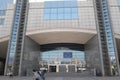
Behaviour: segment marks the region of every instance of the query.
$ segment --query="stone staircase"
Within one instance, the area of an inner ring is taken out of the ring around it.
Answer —
[[[70,77],[72,76],[66,77],[54,77],[56,76],[52,77],[48,76],[50,77],[46,76],[46,80],[120,80],[120,77]],[[6,76],[8,77],[4,76],[0,76],[0,80],[33,80],[33,78],[31,77],[10,77]]]

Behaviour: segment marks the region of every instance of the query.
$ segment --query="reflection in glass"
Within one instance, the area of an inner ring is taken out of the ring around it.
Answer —
[[[64,13],[66,14],[70,14],[71,12],[71,8],[64,8]]]
[[[71,19],[71,14],[64,14],[64,19]]]
[[[6,12],[6,10],[0,10],[0,16],[5,16]]]
[[[41,61],[45,61],[49,63],[53,63],[56,64],[54,62],[56,58],[59,64],[63,64],[63,62],[66,63],[64,62],[71,63],[75,60],[76,60],[80,63],[81,62],[85,62],[85,58],[84,51],[80,51],[70,50],[51,50],[53,51],[40,52],[40,59]],[[67,52],[67,57],[65,57],[65,56]],[[68,57],[69,55],[70,53],[70,57]],[[74,63],[73,62],[73,64],[74,64]]]
[[[51,14],[57,14],[57,9],[52,8],[51,10]]]
[[[117,65],[117,59],[116,54],[117,54],[115,50],[114,39],[112,31],[112,28],[110,22],[109,14],[107,6],[107,1],[106,0],[102,0],[102,1],[103,15],[105,27],[106,36],[108,48],[108,51],[110,59],[110,63],[112,74],[113,75],[118,75],[118,65],[117,67],[118,63]],[[120,0],[119,0],[119,1],[120,1]]]
[[[44,4],[44,19],[47,20],[47,19],[51,20],[55,19],[56,20],[60,20],[58,19],[62,20],[63,18],[63,20],[67,19],[65,20],[70,19],[78,19],[78,15],[77,17],[78,13],[78,9],[77,0],[72,1],[74,0],[69,0],[67,1],[45,1]]]
[[[22,1],[24,0],[18,0],[17,3],[15,10],[15,14],[14,18],[12,31],[11,36],[9,48],[8,56],[8,60],[7,63],[8,61],[6,69],[6,74],[13,72],[13,67],[14,59],[16,48],[17,36],[18,38],[17,34],[18,32],[16,31],[20,28],[18,28],[20,17],[20,12],[22,8]]]
[[[44,14],[44,18],[45,20],[49,20],[50,18],[50,14]]]
[[[50,19],[57,19],[57,14],[51,14]]]
[[[74,13],[72,15],[72,19],[77,19],[78,18],[78,14]]]
[[[72,9],[72,13],[78,13],[78,8],[70,8]]]
[[[63,15],[64,11],[64,8],[58,8],[58,13],[61,14],[62,13]]]
[[[48,9],[44,9],[44,14],[50,14],[50,10],[52,9],[46,8]]]
[[[4,20],[4,18],[0,18],[0,25],[3,25],[4,23],[5,18]]]
[[[58,19],[64,19],[64,14],[59,14],[58,17]]]
[[[118,0],[118,4],[120,8],[120,0]]]

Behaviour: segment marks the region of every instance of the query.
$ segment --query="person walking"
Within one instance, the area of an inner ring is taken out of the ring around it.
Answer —
[[[42,70],[44,71],[39,71],[41,72],[41,76],[42,80],[45,80],[45,76],[46,70]]]
[[[34,76],[33,75],[34,80],[42,80],[40,79],[45,80],[45,75],[46,71],[42,70],[44,71],[41,71],[33,70]]]
[[[38,71],[33,69],[33,75],[34,73],[33,79],[36,80],[40,80],[41,78],[41,73]]]

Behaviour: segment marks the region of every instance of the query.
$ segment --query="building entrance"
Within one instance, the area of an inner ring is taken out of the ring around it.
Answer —
[[[49,72],[56,72],[56,66],[49,66]]]
[[[86,65],[85,54],[84,49],[84,45],[82,44],[73,44],[65,43],[61,44],[63,43],[59,44],[60,43],[56,44],[58,43],[54,44],[50,44],[42,45],[39,47],[41,47],[40,52],[41,50],[40,55],[40,59],[39,64],[42,65],[40,69],[43,69],[44,66],[45,70],[46,68],[48,72],[63,73],[73,73],[82,72],[86,70],[87,70]]]
[[[1,58],[0,59],[0,75],[4,75],[4,71],[5,63],[5,59]]]
[[[44,68],[47,68],[48,72],[78,72],[79,67],[78,69],[79,66],[81,69],[86,67],[86,64],[84,56],[84,51],[69,50],[51,50],[53,51],[49,51],[41,52],[40,55],[40,60],[39,64],[47,67]]]

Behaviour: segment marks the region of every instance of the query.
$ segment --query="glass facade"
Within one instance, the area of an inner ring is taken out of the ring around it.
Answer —
[[[0,16],[5,16],[6,12],[6,10],[0,10]]]
[[[102,0],[102,5],[103,15],[105,27],[106,36],[108,48],[109,57],[110,57],[111,66],[115,68],[116,70],[117,68],[116,54],[115,49],[113,36],[111,22],[110,24],[109,12],[107,8],[107,1],[106,0]],[[117,71],[118,71],[118,70],[117,69]]]
[[[0,16],[5,16],[6,13],[7,3],[12,3],[13,0],[0,0]],[[4,25],[4,21],[5,19],[4,18],[0,18],[0,25]]]
[[[0,10],[6,10],[7,6],[7,3],[12,3],[14,1],[12,0],[0,0]]]
[[[65,1],[45,1],[44,4],[44,19],[47,20],[61,20],[74,19],[78,19],[78,5],[77,0],[69,0]]]
[[[0,16],[5,16],[6,12],[6,10],[0,10]],[[0,25],[4,25],[5,18],[4,20],[4,18],[0,18]]]
[[[57,60],[59,64],[66,63],[70,63],[73,59],[77,59],[78,62],[83,61],[85,61],[84,51],[68,50],[53,50],[51,51],[41,52],[40,55],[40,59],[47,62],[55,64],[54,61],[55,60]]]
[[[20,12],[22,8],[22,0],[18,0],[18,5],[16,7],[16,12],[14,18],[14,22],[12,30],[11,38],[9,48],[8,62],[8,67],[7,65],[8,69],[7,71],[10,72],[12,68],[12,65],[14,61],[15,52],[16,50],[16,46],[18,34],[19,24],[20,16]]]
[[[120,0],[118,0],[118,5],[120,8]]]
[[[0,25],[4,25],[4,18],[0,18]]]

